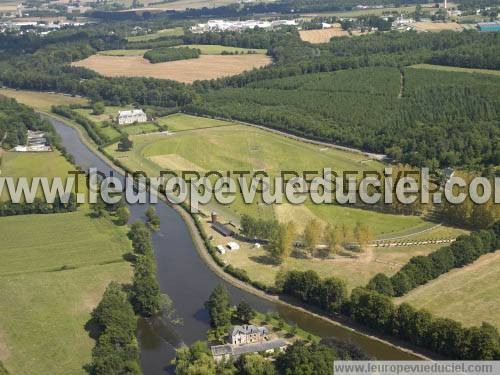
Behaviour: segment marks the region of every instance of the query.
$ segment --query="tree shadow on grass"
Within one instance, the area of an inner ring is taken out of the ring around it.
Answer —
[[[257,263],[276,266],[280,264],[280,262],[276,259],[268,255],[261,255],[257,256],[253,256],[249,257],[249,259]]]

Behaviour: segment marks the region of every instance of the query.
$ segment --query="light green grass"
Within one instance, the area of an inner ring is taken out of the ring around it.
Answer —
[[[85,116],[97,124],[99,132],[104,135],[111,139],[115,139],[119,137],[120,133],[113,126],[105,124],[105,122],[112,123],[120,110],[125,110],[130,108],[114,106],[106,106],[103,114],[99,115],[92,115],[92,109],[84,108],[76,109],[75,111]]]
[[[186,47],[200,49],[202,54],[209,55],[220,55],[224,51],[233,53],[237,52],[241,54],[242,53],[246,53],[250,52],[260,54],[266,54],[268,50],[264,49],[249,49],[245,48],[233,47],[218,45],[209,45],[193,44],[191,45],[187,45],[175,46],[178,47]]]
[[[144,171],[152,176],[158,176],[159,171],[167,169],[179,170],[220,171],[263,170],[274,176],[287,169],[298,172],[320,170],[328,166],[335,171],[381,169],[383,165],[374,161],[366,162],[364,155],[329,148],[325,148],[297,141],[269,132],[244,125],[220,126],[231,123],[179,114],[162,119],[160,125],[167,125],[169,130],[177,130],[198,129],[178,133],[172,136],[157,135],[134,137],[134,148],[126,153],[116,151],[116,145],[109,146],[107,151],[130,168]],[[302,225],[308,217],[316,217],[327,223],[337,223],[342,222],[353,225],[358,221],[364,222],[370,225],[376,234],[405,230],[423,224],[422,219],[417,217],[381,214],[376,212],[330,205],[322,205],[308,204],[300,206],[288,205],[285,209],[279,205],[269,206],[254,204],[248,205],[243,202],[241,195],[237,195],[235,202],[228,207],[212,202],[206,209],[214,209],[227,218],[238,221],[240,215],[244,213],[268,218],[277,215],[279,219],[293,220]]]
[[[78,212],[46,215],[23,215],[0,218],[0,238],[2,238],[2,245],[0,250],[2,261],[0,265],[0,276],[54,270],[64,267],[79,267],[110,262],[123,262],[122,256],[129,247],[125,227],[117,227],[108,219],[94,219],[89,217],[86,210],[79,210]]]
[[[53,152],[26,153],[20,152],[6,152],[1,155],[0,172],[0,176],[5,177],[12,177],[16,178],[25,177],[31,182],[32,177],[47,177],[51,183],[54,177],[62,177],[64,185],[68,176],[68,171],[72,171],[76,168],[68,162],[57,150]],[[79,192],[86,192],[85,181],[80,176],[78,183]],[[5,201],[10,199],[5,186],[0,196],[0,200]],[[41,198],[42,192],[40,187],[37,196]]]
[[[76,104],[83,105],[88,103],[88,100],[80,97],[72,97],[68,95],[24,90],[19,90],[0,88],[0,95],[3,95],[14,98],[20,103],[30,106],[43,111],[49,111],[53,105],[67,105]]]
[[[491,323],[500,329],[500,316],[498,312],[500,308],[500,261],[500,250],[495,253],[484,255],[472,264],[462,268],[452,270],[427,284],[416,288],[405,296],[395,300],[399,302],[407,302],[416,307],[423,308],[437,315],[460,321],[466,326],[479,325],[484,321]]]
[[[156,31],[156,32],[144,35],[135,36],[131,36],[126,39],[130,42],[139,42],[148,41],[160,38],[160,37],[169,36],[181,36],[185,33],[182,27],[176,27],[174,28],[164,29]]]
[[[425,69],[445,71],[456,72],[466,73],[487,74],[498,76],[500,76],[500,70],[481,69],[469,68],[464,68],[440,65],[422,64],[411,65],[411,68],[418,69]]]
[[[192,116],[179,113],[163,117],[157,119],[158,125],[165,127],[170,131],[179,131],[199,129],[215,127],[222,126],[234,125],[235,124],[227,121],[216,120],[193,116]]]
[[[126,133],[130,135],[134,135],[141,134],[156,132],[160,131],[160,130],[155,124],[150,122],[145,122],[147,123],[140,123],[132,125],[124,126],[121,129]]]
[[[133,49],[128,50],[124,49],[118,49],[116,50],[110,50],[100,51],[97,53],[98,55],[111,56],[142,56],[148,50],[146,49],[135,50]]]
[[[4,365],[11,374],[35,375],[45,375],[88,374],[82,367],[91,361],[91,352],[94,342],[84,328],[92,310],[98,303],[107,284],[112,280],[120,282],[128,282],[130,278],[130,265],[124,262],[116,264],[97,265],[59,272],[44,272],[0,277],[0,349],[5,344]],[[99,244],[103,251],[110,241]],[[37,231],[36,227],[30,227],[31,231]],[[24,231],[21,238],[28,237]],[[66,237],[71,237],[72,233],[68,233]],[[72,241],[67,241],[69,247]],[[92,236],[91,232],[86,234]]]

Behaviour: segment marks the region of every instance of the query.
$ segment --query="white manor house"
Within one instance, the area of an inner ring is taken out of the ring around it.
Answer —
[[[141,109],[132,109],[134,110],[129,110],[119,111],[117,117],[117,121],[119,125],[138,123],[147,122],[147,117],[145,112]]]

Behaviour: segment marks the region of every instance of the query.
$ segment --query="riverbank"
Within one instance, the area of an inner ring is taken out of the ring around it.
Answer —
[[[225,281],[239,289],[254,295],[260,298],[300,312],[314,318],[342,328],[355,334],[391,347],[417,358],[424,359],[429,359],[429,354],[418,351],[394,340],[392,338],[380,337],[373,335],[372,333],[343,317],[337,317],[340,321],[334,320],[318,312],[314,312],[290,302],[285,301],[276,296],[268,294],[241,281],[228,274],[221,269],[210,255],[202,237],[191,214],[187,212],[179,206],[175,205],[169,205],[180,215],[187,227],[193,240],[194,246],[199,256],[212,272]],[[81,141],[105,163],[122,174],[126,173],[121,167],[117,166],[102,153],[97,148],[88,138],[79,126],[64,118],[43,112],[44,115],[60,121],[69,126],[75,129]]]

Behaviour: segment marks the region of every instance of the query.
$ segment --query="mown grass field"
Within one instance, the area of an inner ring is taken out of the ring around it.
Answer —
[[[453,319],[462,322],[465,326],[480,325],[483,320],[490,323],[500,329],[500,316],[498,312],[500,308],[500,261],[500,251],[484,255],[472,264],[460,269],[455,269],[426,284],[415,289],[405,296],[396,299],[397,302],[407,302],[419,308],[424,308],[437,315]]]
[[[51,183],[54,177],[61,177],[65,185],[66,178],[70,176],[67,172],[76,169],[72,165],[63,158],[57,150],[53,152],[32,153],[6,152],[2,153],[0,157],[0,177],[12,177],[16,178],[23,177],[27,177],[28,181],[32,181],[32,177],[47,177]],[[78,192],[86,192],[85,181],[81,178],[78,179]],[[7,190],[5,186],[0,195],[0,200],[4,201],[10,198]],[[43,191],[39,190],[37,196],[40,197]]]
[[[144,134],[148,133],[162,131],[155,124],[150,122],[145,122],[147,123],[140,123],[122,127],[122,130],[126,133],[130,135]]]
[[[174,27],[176,28],[171,28],[159,30],[153,33],[147,34],[145,35],[131,36],[126,39],[130,42],[140,42],[153,40],[165,36],[180,36],[184,34],[184,31],[182,27]]]
[[[80,210],[73,213],[68,213],[48,215],[22,215],[1,218],[0,235],[2,239],[0,276],[4,276],[45,271],[57,271],[62,267],[69,268],[123,261],[122,255],[128,248],[128,243],[125,227],[117,227],[111,223],[109,219],[94,219],[89,217],[87,210]]]
[[[241,170],[255,171],[263,170],[273,176],[284,170],[290,170],[299,172],[317,170],[329,167],[336,171],[355,170],[380,169],[383,165],[374,161],[367,161],[363,155],[339,150],[321,147],[297,141],[259,129],[233,123],[189,116],[181,114],[167,117],[165,121],[175,121],[174,130],[196,129],[169,135],[148,135],[133,137],[134,147],[130,152],[117,152],[115,144],[106,148],[113,156],[133,169],[142,170],[153,176],[157,176],[160,170],[236,171]],[[332,205],[316,205],[309,202],[304,205],[293,205],[289,204],[266,206],[255,202],[250,205],[245,204],[239,194],[235,201],[230,207],[212,204],[207,209],[216,208],[220,214],[237,221],[242,213],[265,217],[276,217],[283,220],[295,220],[299,226],[304,224],[306,217],[315,217],[326,223],[343,223],[354,225],[359,221],[368,223],[376,234],[399,231],[423,224],[422,219],[416,217],[382,214],[370,211]],[[173,129],[167,122],[168,130]]]
[[[484,74],[488,74],[498,76],[500,76],[500,71],[496,70],[484,69],[464,68],[448,66],[437,65],[425,64],[418,64],[410,66],[411,68],[418,69],[425,69],[445,71],[456,72],[467,73]]]
[[[147,49],[133,50],[135,49],[126,50],[128,49],[118,49],[116,50],[106,50],[98,52],[98,55],[111,56],[143,56]]]
[[[123,255],[131,250],[125,227],[117,227],[109,219],[92,219],[85,208],[80,207],[77,212],[45,215],[25,215],[0,218],[0,317],[0,360],[11,374],[85,374],[83,366],[90,361],[91,349],[95,344],[84,327],[89,318],[91,310],[97,305],[106,286],[110,281],[129,282],[131,275],[130,264],[123,259]],[[66,171],[74,168],[56,152],[46,153],[3,153],[2,176],[66,176]]]
[[[225,121],[210,119],[182,114],[174,114],[156,119],[159,125],[165,127],[170,131],[178,131],[191,130],[223,126],[233,125],[232,123]]]
[[[73,97],[66,95],[54,93],[40,92],[24,90],[19,90],[0,88],[0,95],[3,95],[14,98],[19,102],[43,111],[50,111],[52,105],[88,104],[88,100],[80,97]]]

